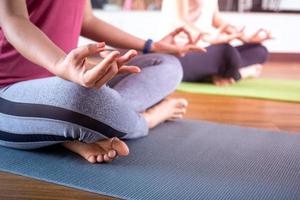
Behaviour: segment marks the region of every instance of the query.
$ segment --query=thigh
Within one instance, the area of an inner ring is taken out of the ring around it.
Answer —
[[[55,77],[47,78],[21,82],[1,89],[0,124],[0,140],[8,146],[10,145],[20,148],[34,148],[61,142],[67,140],[77,140],[87,142],[94,142],[101,139],[109,137],[124,137],[128,134],[146,134],[147,130],[146,123],[140,115],[128,107],[117,92],[107,87],[103,87],[98,91],[82,87],[74,83]]]
[[[170,94],[177,88],[182,79],[182,68],[180,63],[176,57],[170,55],[162,54],[148,54],[144,55],[138,56],[132,60],[129,64],[138,66],[143,70],[138,74],[123,75],[115,78],[108,85],[117,91],[118,91],[124,100],[128,102],[132,108],[138,112],[142,112],[157,103]]]
[[[226,49],[224,45],[212,45],[208,47],[207,48],[207,52],[205,53],[192,52],[187,54],[183,57],[180,57],[179,59],[182,65],[184,74],[183,79],[183,81],[194,82],[196,82],[204,80],[211,77],[213,75],[218,75],[223,65],[225,55],[225,51]]]

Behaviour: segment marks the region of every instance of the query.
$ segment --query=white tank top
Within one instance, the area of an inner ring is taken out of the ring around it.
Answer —
[[[218,0],[186,0],[189,1],[189,11],[188,16],[185,17],[189,20],[189,21],[197,26],[201,30],[209,32],[213,30],[212,23],[213,19],[213,15],[218,6]],[[178,18],[177,7],[174,1],[175,0],[163,0],[162,7],[162,11],[164,15],[166,25],[169,30],[168,31],[172,30],[175,28],[183,25],[183,22]]]

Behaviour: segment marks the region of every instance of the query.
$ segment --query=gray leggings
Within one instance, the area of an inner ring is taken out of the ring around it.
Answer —
[[[149,54],[136,57],[129,64],[139,66],[143,71],[139,74],[135,75],[129,74],[117,76],[99,90],[85,88],[71,82],[55,77],[38,79],[16,83],[0,89],[0,145],[16,148],[25,149],[31,149],[43,147],[67,141],[78,140],[83,142],[90,143],[106,138],[117,137],[127,139],[142,137],[148,135],[148,128],[145,119],[139,114],[160,101],[175,90],[182,78],[182,70],[180,62],[174,57],[169,55],[155,54]]]

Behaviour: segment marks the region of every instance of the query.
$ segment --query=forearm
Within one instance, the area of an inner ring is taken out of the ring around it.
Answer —
[[[217,7],[214,13],[213,18],[213,27],[214,27],[218,29],[224,27],[224,26],[229,25],[225,30],[224,28],[224,31],[225,33],[230,34],[234,33],[236,31],[234,27],[235,26],[230,25],[226,20],[223,19],[221,15],[218,7]]]
[[[27,19],[23,17],[17,16],[11,16],[6,18],[4,23],[1,27],[7,40],[17,49],[19,53],[32,62],[45,68],[49,70],[50,72],[55,73],[54,67],[56,62],[66,55],[65,53],[52,42],[46,35]]]
[[[228,22],[221,18],[219,14],[217,15],[215,15],[213,19],[213,25],[215,28],[219,28],[227,24],[228,24]]]
[[[81,35],[95,41],[103,41],[107,44],[111,46],[119,48],[130,49],[143,50],[145,42],[145,40],[141,39],[123,31],[119,29],[114,26],[107,23],[93,16],[86,20],[85,20],[82,26]]]

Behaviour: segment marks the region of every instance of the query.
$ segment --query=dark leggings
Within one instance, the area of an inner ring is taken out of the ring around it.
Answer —
[[[180,58],[179,59],[183,67],[184,74],[183,81],[189,82],[210,81],[213,75],[217,75],[224,78],[233,78],[238,81],[241,77],[239,70],[240,68],[255,64],[262,64],[267,60],[268,54],[267,48],[260,44],[246,44],[236,47],[234,47],[229,44],[218,44],[209,46],[206,53],[199,53],[193,52],[189,53],[185,56]]]

